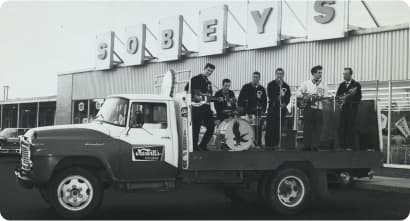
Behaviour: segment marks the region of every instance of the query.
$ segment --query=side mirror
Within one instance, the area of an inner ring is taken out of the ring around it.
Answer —
[[[144,116],[142,111],[135,111],[134,119],[134,123],[131,126],[131,128],[142,128],[144,124]]]

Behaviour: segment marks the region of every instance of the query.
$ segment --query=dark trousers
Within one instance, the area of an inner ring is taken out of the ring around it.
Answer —
[[[355,148],[356,140],[356,129],[355,124],[357,113],[357,108],[353,107],[343,107],[340,113],[340,117],[339,128],[338,132],[339,138],[340,147],[345,149],[348,148],[352,149]]]
[[[279,109],[275,109],[277,110],[268,111],[265,138],[265,143],[267,147],[271,147],[279,145],[280,135],[281,135],[280,130],[280,120],[281,118],[282,129],[283,131],[285,120],[285,115],[286,111],[282,110],[282,116],[279,116]]]
[[[304,110],[304,123],[303,127],[304,133],[304,148],[307,149],[317,148],[320,144],[320,140],[322,129],[322,124],[323,118],[322,120],[323,115],[322,114],[322,110],[309,108]]]
[[[214,127],[215,127],[213,118],[213,114],[211,110],[209,105],[204,105],[200,107],[194,107],[192,108],[192,112],[193,142],[194,150],[205,149],[207,148],[207,144],[208,144],[214,132]],[[206,127],[206,131],[200,143],[198,147],[198,142],[200,129],[202,125]]]

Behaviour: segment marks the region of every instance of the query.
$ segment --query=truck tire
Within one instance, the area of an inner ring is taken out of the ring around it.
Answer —
[[[306,174],[301,170],[294,168],[285,168],[275,173],[270,176],[270,181],[267,186],[267,190],[264,192],[267,194],[267,198],[266,202],[268,207],[281,214],[290,215],[296,214],[302,211],[307,204],[310,199],[311,195],[311,188],[309,180]]]
[[[84,219],[94,214],[101,204],[103,197],[103,189],[102,182],[88,170],[80,168],[70,168],[59,172],[51,180],[48,190],[48,194],[51,204],[59,215],[66,219]]]

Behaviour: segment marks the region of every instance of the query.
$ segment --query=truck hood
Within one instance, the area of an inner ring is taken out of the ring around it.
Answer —
[[[40,127],[31,129],[24,135],[28,137],[34,136],[36,140],[37,139],[57,138],[66,139],[75,139],[79,140],[90,139],[100,139],[107,138],[107,136],[110,136],[110,130],[102,124],[98,122],[91,122],[93,123],[81,124],[74,124],[66,125],[50,126]]]

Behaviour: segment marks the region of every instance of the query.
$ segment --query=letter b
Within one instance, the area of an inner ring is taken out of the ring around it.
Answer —
[[[161,36],[162,34],[161,44],[161,48],[164,49],[169,49],[173,47],[173,30],[171,29],[166,29],[168,30],[163,30]]]

